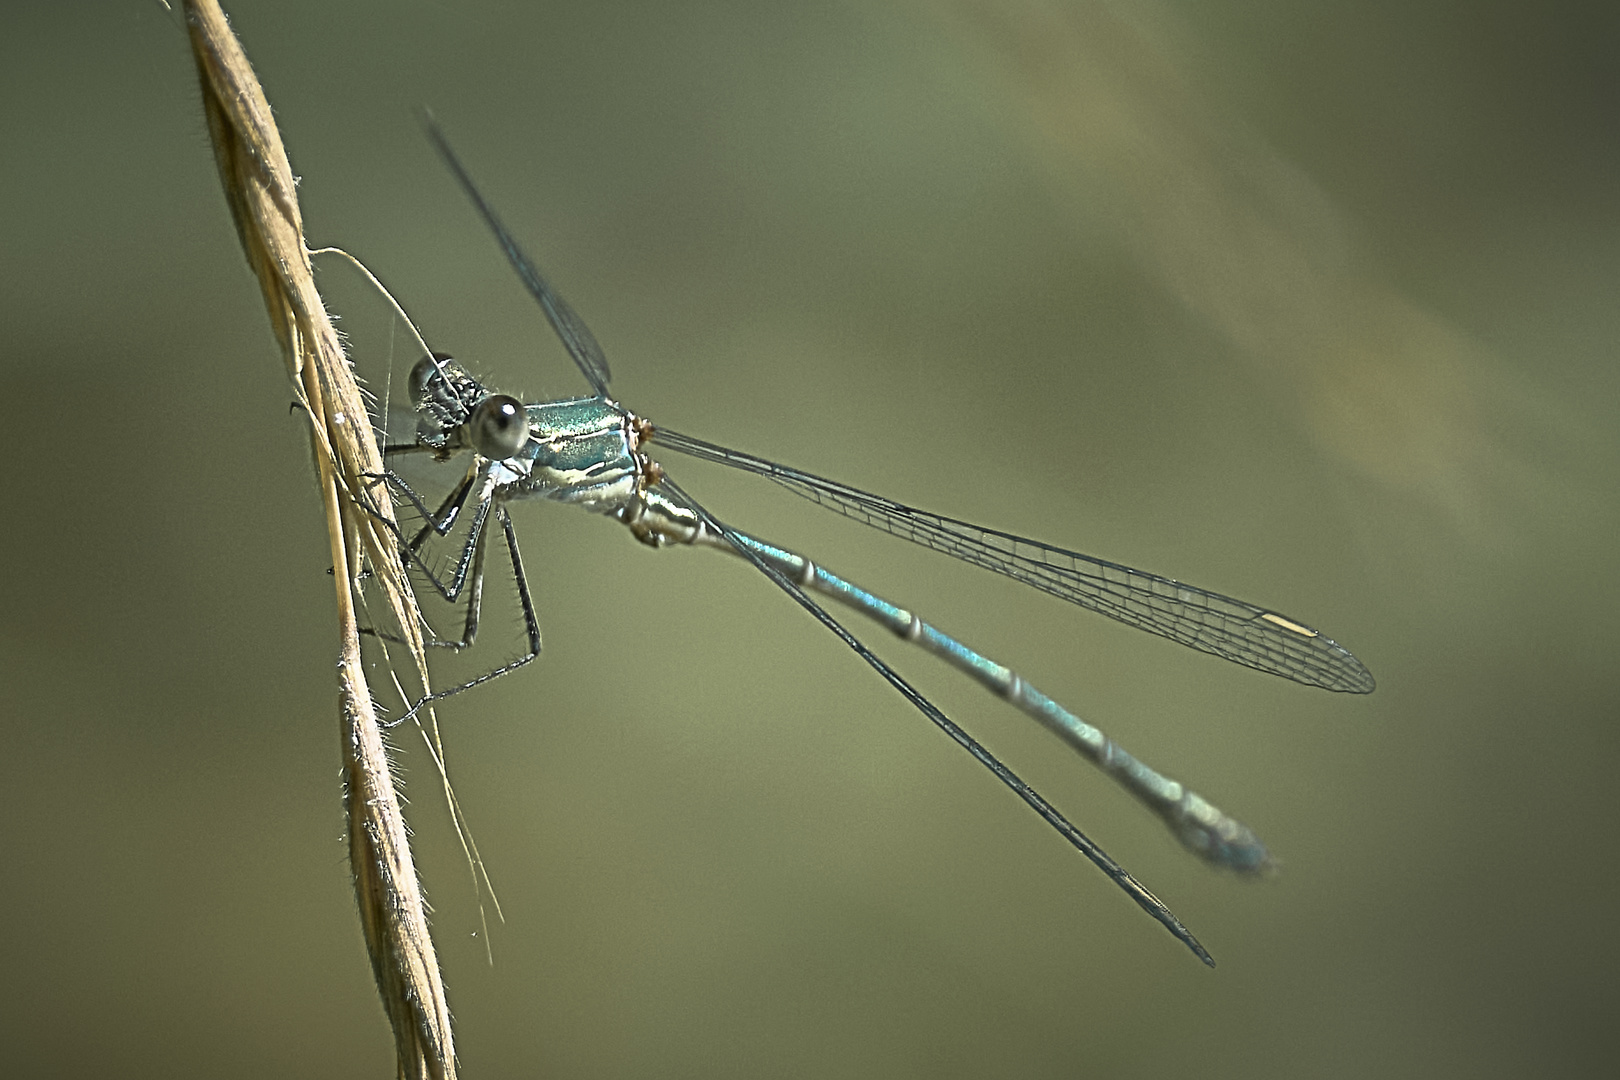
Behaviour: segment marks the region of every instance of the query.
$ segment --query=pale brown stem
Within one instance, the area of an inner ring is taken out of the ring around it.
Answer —
[[[248,261],[260,283],[272,325],[311,425],[312,449],[328,530],[338,610],[340,725],[352,867],[362,923],[379,990],[395,1034],[398,1076],[415,1080],[456,1076],[449,1011],[398,797],[361,659],[353,581],[368,566],[427,687],[419,613],[389,527],[352,497],[383,469],[367,410],[314,281],[290,166],[265,96],[215,0],[186,0],[184,8],[203,91],[203,102],[223,187]]]

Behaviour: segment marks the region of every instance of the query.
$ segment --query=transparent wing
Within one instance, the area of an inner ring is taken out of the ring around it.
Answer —
[[[476,187],[440,129],[430,116],[424,114],[422,120],[428,136],[444,161],[495,235],[509,262],[532,295],[539,303],[561,341],[596,393],[607,397],[610,378],[609,368],[601,347],[583,321],[557,292],[553,290],[504,226]]]
[[[805,498],[884,531],[1024,583],[1082,607],[1187,646],[1306,685],[1349,693],[1369,693],[1376,684],[1370,672],[1349,650],[1305,624],[1265,608],[1169,579],[1032,540],[925,511],[843,484],[660,428],[655,440],[677,451],[772,479]]]

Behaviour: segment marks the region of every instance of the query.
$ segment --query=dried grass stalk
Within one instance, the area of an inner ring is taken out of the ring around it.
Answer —
[[[221,181],[248,261],[259,281],[274,330],[311,425],[313,453],[328,526],[339,616],[340,717],[352,868],[362,921],[378,987],[394,1030],[400,1078],[455,1077],[450,1017],[398,798],[362,663],[353,583],[363,566],[369,566],[427,687],[418,611],[390,528],[358,503],[354,494],[375,490],[369,479],[383,470],[365,404],[315,286],[291,169],[265,96],[216,0],[186,0],[184,7]],[[390,513],[385,494],[375,501],[375,511]]]

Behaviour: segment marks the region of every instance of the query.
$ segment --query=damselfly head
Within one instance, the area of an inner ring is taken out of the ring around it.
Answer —
[[[418,439],[424,445],[438,449],[447,449],[459,441],[457,435],[480,402],[490,396],[484,387],[447,354],[436,352],[421,359],[413,367],[408,378],[408,389],[418,416]]]

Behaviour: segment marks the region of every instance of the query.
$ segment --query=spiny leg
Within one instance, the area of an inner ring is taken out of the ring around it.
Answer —
[[[529,651],[518,658],[456,686],[432,693],[419,700],[402,716],[387,725],[393,726],[411,719],[427,704],[453,696],[509,673],[529,663],[538,656],[542,648],[541,630],[526,580],[516,535],[505,506],[494,500],[486,500],[480,504],[474,526],[477,530],[477,541],[468,543],[468,554],[464,554],[462,576],[469,561],[473,567],[471,591],[468,600],[468,612],[461,646],[471,645],[477,633],[483,583],[483,563],[486,532],[483,527],[491,506],[501,526],[510,559],[514,581],[524,619]]]
[[[468,575],[468,569],[487,515],[488,500],[481,503],[460,556],[456,560],[456,571],[449,585],[444,584],[420,555],[421,548],[430,533],[443,537],[449,533],[464,506],[469,493],[482,474],[481,470],[473,470],[450,492],[437,511],[428,510],[426,503],[403,478],[390,470],[375,476],[404,494],[426,523],[408,542],[396,526],[390,526],[401,543],[401,549],[408,562],[413,563],[444,600],[455,603]]]
[[[469,471],[460,483],[450,492],[437,511],[429,511],[426,503],[404,478],[392,470],[372,475],[382,480],[404,495],[424,521],[423,527],[408,544],[413,553],[418,550],[430,531],[442,537],[449,533],[461,511],[476,479],[482,472],[475,469]]]
[[[427,522],[408,543],[392,522],[388,523],[401,543],[401,551],[443,599],[452,604],[458,601],[464,588],[471,582],[463,635],[458,640],[430,639],[425,645],[459,650],[473,644],[479,624],[483,578],[484,537],[491,500],[482,500],[469,528],[467,539],[455,563],[455,571],[446,585],[420,555],[421,545],[430,533],[447,534],[465,503],[469,491],[481,474],[480,470],[472,470],[440,505],[439,511],[429,511],[425,503],[403,479],[390,471],[378,476],[403,492]],[[362,628],[362,632],[390,641],[401,641],[398,636],[372,628]],[[526,595],[526,583],[520,583],[520,595]]]

